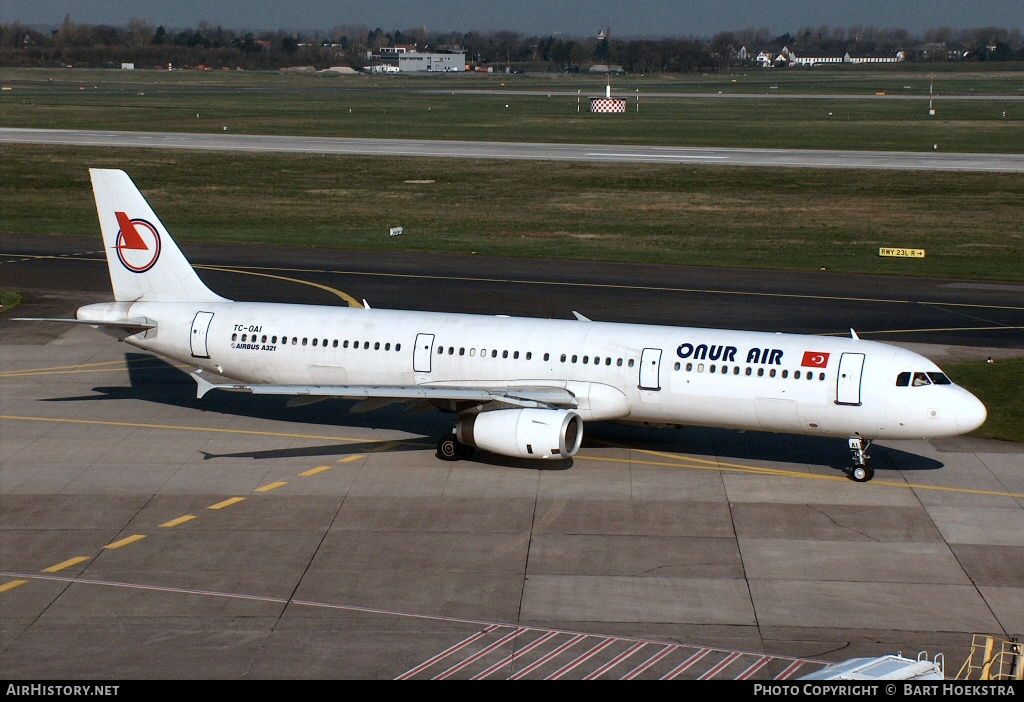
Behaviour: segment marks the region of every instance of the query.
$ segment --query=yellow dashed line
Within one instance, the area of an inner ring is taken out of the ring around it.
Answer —
[[[351,443],[384,443],[388,440],[378,439],[366,439],[320,435],[314,435],[294,433],[274,432],[180,425],[147,424],[143,423],[59,418],[7,415],[0,415],[0,420],[51,422],[56,423],[71,423],[106,426],[117,426],[156,429],[217,433],[309,439],[346,442]]]
[[[374,448],[370,451],[371,453],[386,452],[397,446],[401,445],[405,442],[401,441],[391,441]]]
[[[13,589],[27,583],[27,580],[13,580],[0,586],[0,593],[2,593]]]
[[[255,489],[255,493],[256,492],[264,493],[279,488],[288,484],[287,482],[282,481],[278,481],[260,487]]]
[[[136,534],[104,546],[104,549],[118,549],[146,538],[146,535]]]
[[[215,510],[219,510],[238,503],[244,500],[246,498],[238,497],[233,497],[213,505],[209,506],[208,509]]]
[[[41,571],[45,573],[52,573],[57,572],[81,563],[90,560],[90,557],[80,556],[65,561],[52,566]]]
[[[184,515],[184,516],[171,520],[160,525],[160,527],[167,528],[171,528],[195,519],[196,519],[196,515]]]
[[[299,476],[306,477],[310,477],[317,474],[331,469],[331,466],[319,466],[319,467],[312,469],[299,473]]]
[[[337,463],[348,463],[359,459],[364,457],[364,454],[357,454],[351,455],[338,460]]]

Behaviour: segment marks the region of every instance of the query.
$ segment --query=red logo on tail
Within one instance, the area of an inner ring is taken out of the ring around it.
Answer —
[[[130,219],[125,212],[115,212],[119,228],[115,246],[119,260],[128,270],[138,273],[145,272],[154,266],[159,256],[161,247],[159,234],[152,224],[142,219]]]

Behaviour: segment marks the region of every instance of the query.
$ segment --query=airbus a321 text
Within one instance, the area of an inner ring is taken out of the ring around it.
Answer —
[[[213,390],[292,396],[292,405],[332,398],[362,399],[357,409],[402,402],[453,412],[455,430],[438,441],[438,456],[450,460],[468,456],[475,447],[506,456],[539,459],[566,459],[579,451],[585,421],[706,426],[844,438],[854,454],[849,476],[860,483],[874,476],[866,451],[872,440],[948,437],[972,431],[987,419],[984,405],[927,359],[902,348],[859,339],[711,329],[595,322],[577,314],[575,321],[288,304],[233,302],[212,292],[203,284],[133,182],[123,170],[90,170],[115,301],[80,307],[73,322],[91,325],[134,346],[195,367],[198,398]]]

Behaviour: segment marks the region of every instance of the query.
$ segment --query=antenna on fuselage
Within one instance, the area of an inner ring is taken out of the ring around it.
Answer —
[[[860,340],[860,338],[856,332],[853,328],[850,328],[850,330],[851,338],[855,340]]]

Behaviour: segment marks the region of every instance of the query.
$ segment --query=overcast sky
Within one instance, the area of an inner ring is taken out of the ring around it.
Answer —
[[[362,24],[387,30],[425,27],[430,31],[507,29],[530,35],[565,34],[579,36],[595,35],[603,26],[610,26],[613,36],[709,36],[721,30],[768,27],[779,34],[808,25],[902,27],[914,33],[944,25],[955,28],[997,26],[1011,29],[1024,27],[1024,2],[1017,0],[735,0],[712,2],[705,0],[517,0],[510,2],[469,0],[0,0],[0,23],[18,22],[28,25],[57,25],[69,14],[75,23],[124,25],[130,18],[144,19],[151,24],[177,28],[194,27],[201,21],[234,29],[325,29],[344,24]]]

